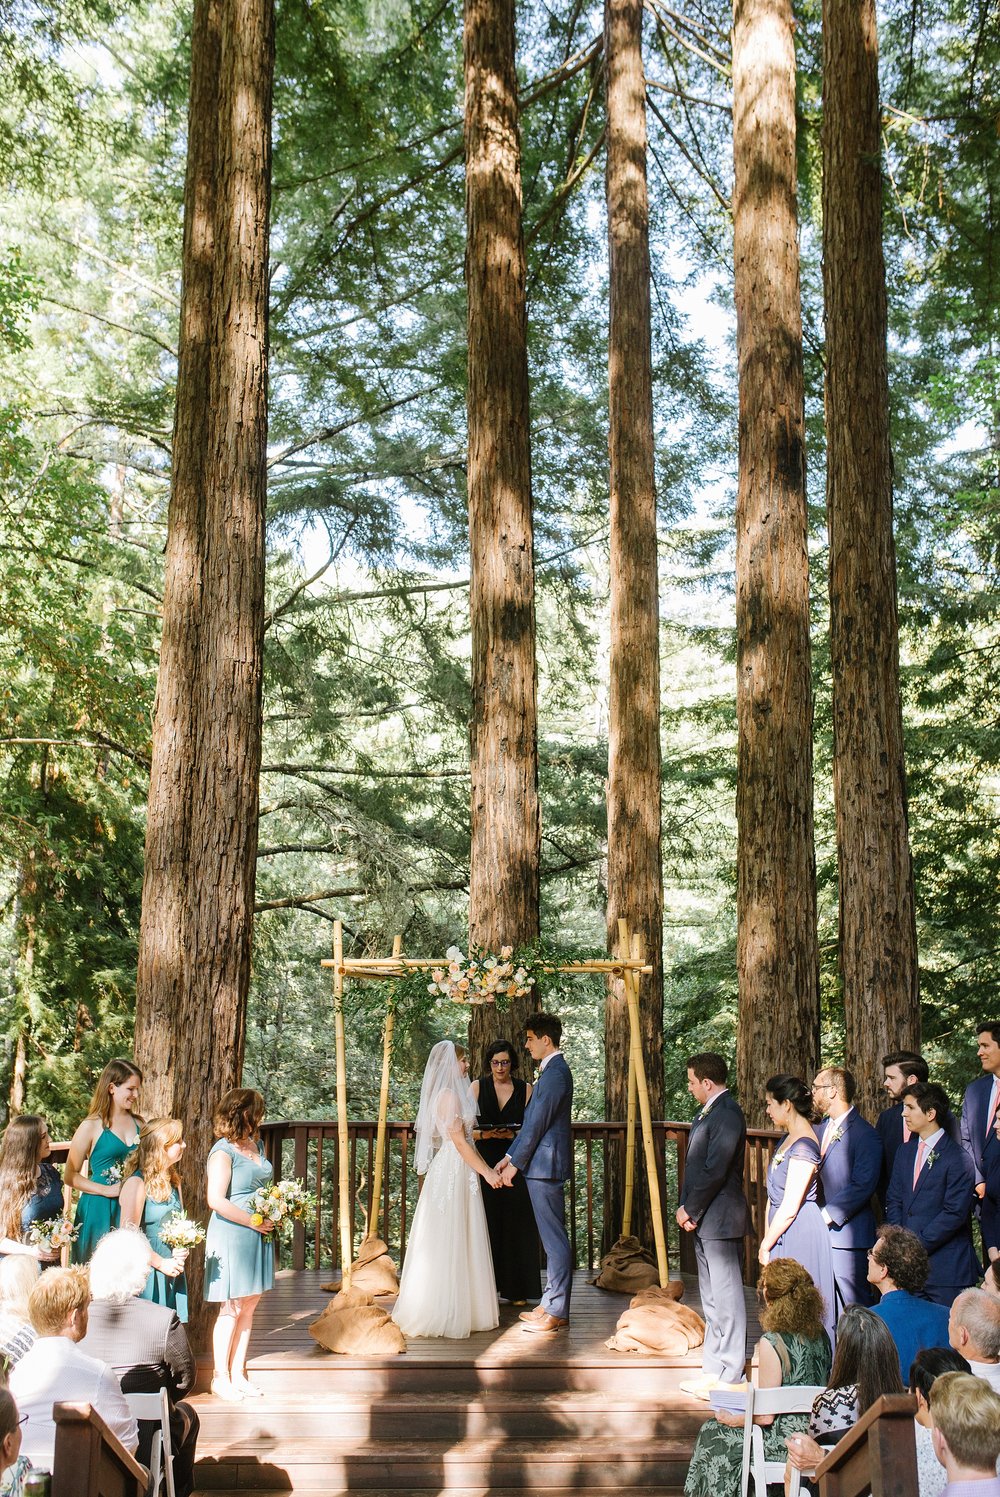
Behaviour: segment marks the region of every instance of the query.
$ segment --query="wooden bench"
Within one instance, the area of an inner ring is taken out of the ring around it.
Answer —
[[[885,1395],[876,1401],[852,1430],[844,1436],[816,1469],[820,1497],[886,1497],[913,1497],[918,1490],[914,1425],[916,1401],[911,1395]]]
[[[55,1403],[53,1412],[56,1431],[52,1480],[52,1497],[145,1497],[149,1473],[128,1452],[94,1409],[88,1403]]]

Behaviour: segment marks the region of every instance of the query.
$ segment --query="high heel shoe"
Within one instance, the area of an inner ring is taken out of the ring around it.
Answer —
[[[244,1395],[238,1386],[227,1377],[218,1375],[212,1378],[210,1388],[212,1395],[224,1401],[231,1402],[243,1402]]]
[[[248,1380],[245,1376],[231,1378],[231,1384],[241,1397],[253,1399],[264,1397],[263,1390]]]

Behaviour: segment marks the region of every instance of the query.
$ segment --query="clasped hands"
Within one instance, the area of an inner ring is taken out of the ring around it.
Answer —
[[[685,1231],[692,1232],[697,1229],[697,1223],[688,1216],[685,1208],[681,1205],[675,1214],[675,1219],[680,1227]]]
[[[518,1172],[517,1167],[513,1165],[509,1159],[505,1157],[496,1167],[496,1172],[503,1186],[513,1187],[513,1181]]]

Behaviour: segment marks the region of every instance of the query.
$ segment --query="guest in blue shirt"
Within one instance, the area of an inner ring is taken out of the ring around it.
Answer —
[[[868,1281],[881,1295],[880,1302],[872,1307],[873,1312],[885,1322],[897,1346],[903,1383],[908,1384],[911,1365],[919,1351],[926,1348],[949,1346],[949,1307],[933,1303],[921,1297],[928,1276],[929,1266],[927,1252],[915,1234],[901,1227],[884,1224],[868,1257]]]

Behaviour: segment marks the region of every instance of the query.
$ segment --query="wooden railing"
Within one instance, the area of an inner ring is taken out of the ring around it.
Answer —
[[[856,1426],[845,1435],[815,1470],[821,1497],[862,1497],[874,1493],[878,1497],[912,1497],[919,1489],[916,1458],[914,1419],[917,1407],[915,1398],[908,1395],[883,1395],[867,1411]]]
[[[337,1186],[339,1155],[336,1121],[273,1121],[262,1126],[262,1139],[277,1176],[302,1178],[317,1195],[318,1207],[314,1224],[307,1230],[298,1224],[294,1229],[285,1264],[295,1268],[336,1266],[340,1224]],[[567,1192],[567,1215],[575,1266],[596,1269],[601,1255],[604,1179],[610,1150],[623,1148],[625,1123],[605,1122],[573,1123],[574,1171]],[[401,1261],[418,1192],[418,1181],[413,1165],[413,1123],[389,1123],[386,1168],[382,1189],[379,1230],[397,1261]],[[674,1218],[679,1184],[682,1180],[690,1124],[656,1121],[654,1130],[671,1270],[695,1271],[692,1235],[678,1231]],[[751,1210],[752,1228],[745,1240],[745,1281],[753,1285],[757,1278],[757,1251],[766,1211],[766,1173],[778,1134],[764,1130],[749,1130],[743,1180]],[[376,1130],[375,1122],[352,1122],[349,1126],[350,1230],[355,1250],[365,1235],[372,1212],[372,1185]],[[641,1169],[641,1147],[636,1162]]]

